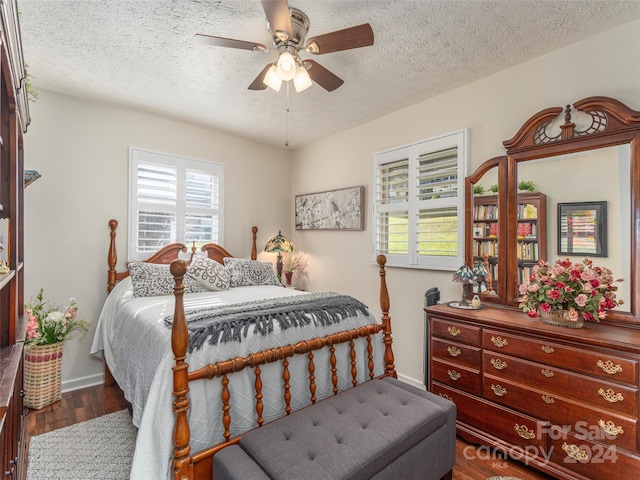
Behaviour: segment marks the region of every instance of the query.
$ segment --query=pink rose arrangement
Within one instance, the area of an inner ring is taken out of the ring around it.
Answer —
[[[28,318],[26,337],[25,343],[27,346],[40,345],[48,345],[61,342],[67,340],[71,333],[75,331],[81,331],[83,336],[87,333],[89,324],[84,320],[76,318],[77,305],[74,299],[70,300],[69,306],[62,308],[52,305],[43,299],[43,290],[41,289],[35,300],[24,306],[24,313]]]
[[[620,279],[614,280],[611,270],[605,267],[594,266],[592,260],[586,258],[581,262],[572,263],[568,258],[564,260],[558,260],[552,265],[545,261],[541,260],[533,268],[528,283],[524,283],[519,286],[519,307],[532,318],[537,318],[540,312],[548,312],[552,310],[568,310],[569,318],[575,321],[581,315],[585,321],[596,322],[607,317],[607,311],[623,304],[623,300],[616,298],[617,287],[612,283],[624,281]]]

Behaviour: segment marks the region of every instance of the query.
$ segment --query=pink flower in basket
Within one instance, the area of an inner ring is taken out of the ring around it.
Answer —
[[[623,304],[623,300],[616,298],[617,287],[612,283],[624,281],[620,279],[614,280],[611,270],[605,267],[594,266],[592,260],[586,258],[581,262],[572,263],[568,258],[564,260],[558,260],[552,265],[545,261],[541,260],[533,268],[528,283],[524,283],[519,286],[519,306],[529,317],[536,318],[540,312],[548,312],[552,310],[566,310],[572,320],[577,321],[580,315],[586,321],[597,322],[607,317],[607,311]]]
[[[74,331],[78,331],[82,332],[82,336],[87,333],[89,324],[84,320],[76,318],[77,306],[75,299],[70,299],[69,305],[65,308],[60,307],[53,305],[48,302],[43,300],[43,290],[42,288],[36,298],[37,301],[33,301],[25,305],[24,310],[24,314],[28,316],[28,320],[25,345],[29,346],[38,345],[49,345],[66,341]]]

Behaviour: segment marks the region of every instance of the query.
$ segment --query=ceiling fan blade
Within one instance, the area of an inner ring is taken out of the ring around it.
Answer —
[[[197,41],[203,44],[222,47],[250,50],[266,50],[265,46],[258,43],[220,37],[202,34],[196,34],[195,36]]]
[[[326,90],[330,92],[336,89],[342,85],[344,81],[328,70],[324,67],[313,60],[305,60],[304,63],[311,65],[308,71],[310,77],[315,82]]]
[[[271,31],[275,34],[282,33],[286,33],[286,37],[292,36],[292,29],[290,17],[288,1],[286,0],[261,0],[262,5],[266,15]],[[282,41],[286,41],[285,37]]]
[[[249,90],[263,90],[267,88],[266,84],[263,83],[263,81],[267,72],[272,65],[271,63],[268,63],[261,72],[248,87]]]
[[[356,48],[373,45],[374,41],[374,33],[369,23],[359,25],[310,38],[307,42],[307,51],[314,54],[323,54]]]

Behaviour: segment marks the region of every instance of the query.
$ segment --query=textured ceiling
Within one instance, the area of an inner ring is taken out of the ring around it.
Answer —
[[[99,0],[18,0],[25,61],[35,89],[44,89],[91,100],[118,105],[197,124],[285,148],[287,89],[256,91],[246,89],[267,63],[274,60],[276,54],[207,46],[196,42],[193,34],[202,33],[272,45],[266,28],[264,12],[259,0]],[[468,83],[640,17],[640,0],[626,1],[602,0],[498,0],[422,1],[290,0],[290,4],[310,16],[309,37],[369,22],[376,38],[373,46],[312,57],[346,82],[331,94],[316,84],[300,94],[291,88],[288,127],[289,149],[301,146]]]

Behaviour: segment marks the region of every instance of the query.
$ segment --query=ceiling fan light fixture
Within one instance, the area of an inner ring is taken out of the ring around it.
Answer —
[[[282,80],[279,75],[275,66],[273,64],[267,71],[263,80],[263,83],[269,87],[277,92],[281,89]]]
[[[296,70],[295,76],[293,80],[295,89],[297,93],[304,91],[312,85],[312,81],[307,70],[304,66],[299,66]]]
[[[282,80],[286,81],[290,81],[295,77],[296,73],[296,61],[292,54],[286,51],[279,55],[277,66],[277,70],[278,74]]]

